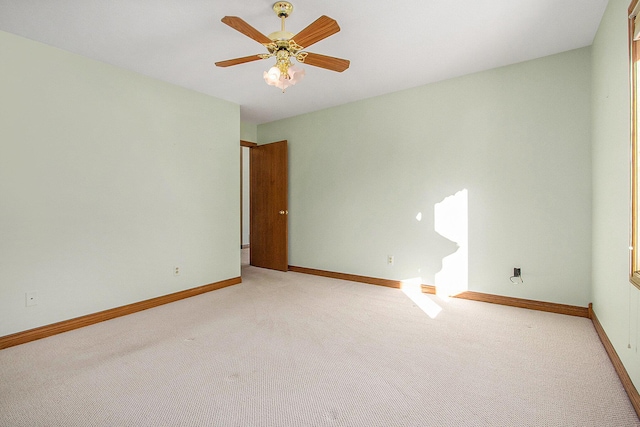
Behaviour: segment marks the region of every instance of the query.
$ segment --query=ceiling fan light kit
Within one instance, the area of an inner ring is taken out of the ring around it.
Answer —
[[[340,28],[335,20],[323,15],[296,35],[285,30],[285,20],[293,12],[293,5],[288,2],[276,2],[273,6],[273,10],[281,20],[281,29],[266,36],[251,26],[239,17],[229,16],[222,17],[222,22],[260,43],[267,49],[268,53],[248,56],[224,61],[216,62],[216,66],[226,67],[268,58],[275,57],[277,63],[262,75],[267,84],[277,87],[284,93],[286,88],[296,84],[304,77],[305,73],[303,69],[292,64],[291,60],[294,59],[298,62],[334,71],[341,72],[347,69],[351,63],[347,60],[308,52],[304,49],[340,31]]]

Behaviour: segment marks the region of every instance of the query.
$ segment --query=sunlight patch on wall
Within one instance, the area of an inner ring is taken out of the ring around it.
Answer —
[[[428,295],[423,293],[421,288],[422,282],[422,277],[417,277],[412,279],[404,280],[402,282],[401,291],[413,301],[415,305],[424,311],[430,318],[435,319],[442,310],[442,308],[431,299]]]
[[[468,290],[468,191],[464,189],[446,198],[441,202],[434,205],[434,225],[435,231],[444,237],[458,244],[458,251],[442,259],[442,269],[434,275],[437,295],[443,297],[459,294]]]

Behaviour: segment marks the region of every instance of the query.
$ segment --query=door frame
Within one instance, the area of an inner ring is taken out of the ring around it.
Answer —
[[[253,156],[251,149],[259,147],[258,143],[240,140],[240,244],[241,249],[243,249],[242,238],[243,233],[244,211],[244,170],[243,157],[244,147],[249,148],[250,160]],[[283,143],[285,148],[284,155],[284,174],[285,178],[284,189],[284,206],[279,206],[279,214],[288,217],[288,156],[287,141],[285,140],[262,145],[267,146],[274,144],[274,147]],[[288,220],[285,220],[284,239],[285,239],[284,256],[285,266],[271,266],[263,265],[267,268],[273,268],[283,271],[288,271]],[[254,180],[253,173],[256,171],[249,162],[249,181],[250,183]],[[252,200],[255,194],[254,192],[257,187],[253,185],[249,185],[249,192],[250,200]],[[249,228],[252,229],[254,224],[252,219],[254,212],[252,206],[249,214]],[[250,264],[254,266],[253,261],[252,252],[250,249]],[[249,234],[249,248],[253,237]],[[270,234],[274,230],[269,227],[267,230]],[[273,265],[270,260],[267,264]],[[265,224],[261,221],[263,228]],[[282,251],[276,253],[282,254]],[[274,159],[278,158],[277,155]]]
[[[244,202],[243,204],[244,196],[244,181],[243,158],[243,147],[246,147],[250,149],[259,145],[256,143],[243,140],[240,140],[240,237],[241,249],[244,249],[242,242],[243,231],[244,211]],[[250,245],[250,239],[249,241],[249,247]],[[251,188],[248,189],[251,191]]]

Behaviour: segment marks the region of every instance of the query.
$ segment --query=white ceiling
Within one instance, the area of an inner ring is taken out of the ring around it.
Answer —
[[[15,34],[168,82],[240,104],[242,120],[259,124],[412,87],[591,45],[608,0],[406,0],[397,2],[349,0],[292,0],[294,11],[287,21],[287,30],[295,34],[321,15],[327,15],[337,20],[341,28],[340,32],[312,46],[309,51],[351,60],[351,67],[342,74],[306,65],[306,76],[301,83],[283,92],[265,84],[261,74],[275,63],[274,58],[226,68],[215,67],[213,62],[267,52],[261,45],[220,22],[224,15],[238,16],[266,35],[280,29],[280,21],[271,10],[274,0],[0,0],[0,30]]]

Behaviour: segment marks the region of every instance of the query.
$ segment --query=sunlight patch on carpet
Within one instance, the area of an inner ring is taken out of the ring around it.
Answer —
[[[413,301],[415,305],[425,312],[430,318],[435,319],[442,310],[442,308],[431,299],[428,295],[423,293],[421,288],[422,280],[421,276],[413,279],[403,280],[402,282],[401,291]]]

